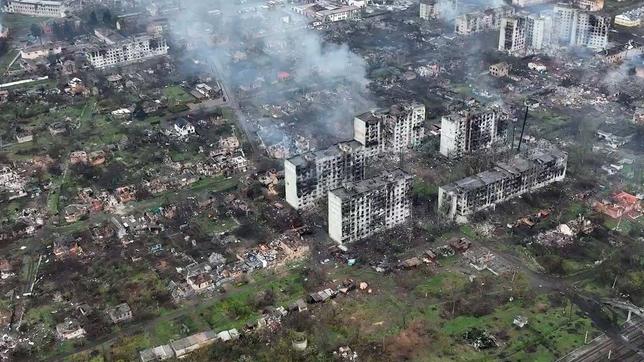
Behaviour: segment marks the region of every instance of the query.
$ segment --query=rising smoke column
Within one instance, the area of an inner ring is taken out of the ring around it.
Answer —
[[[207,59],[217,64],[224,77],[223,81],[234,88],[249,87],[260,77],[264,80],[256,98],[244,99],[258,106],[268,103],[283,103],[295,96],[283,94],[283,87],[276,83],[278,72],[288,72],[290,87],[301,90],[294,95],[305,93],[312,88],[333,90],[339,87],[352,90],[350,96],[327,91],[322,101],[333,106],[315,108],[314,112],[307,112],[305,122],[310,124],[309,130],[311,134],[324,134],[344,138],[351,138],[350,128],[352,116],[374,106],[366,94],[366,62],[345,45],[325,42],[317,31],[308,27],[308,20],[286,8],[267,8],[264,2],[255,0],[242,4],[228,0],[202,0],[183,3],[187,7],[171,24],[176,37],[187,39],[195,44],[192,50],[201,58]]]

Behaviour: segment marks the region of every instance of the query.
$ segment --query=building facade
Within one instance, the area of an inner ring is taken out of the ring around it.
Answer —
[[[507,162],[500,162],[492,169],[452,183],[439,188],[438,208],[440,213],[457,222],[466,222],[468,216],[484,209],[493,208],[498,204],[505,201],[536,190],[565,178],[567,163],[567,155],[558,149],[550,148],[534,148],[515,156]]]
[[[419,11],[419,16],[421,19],[428,20],[435,18],[437,18],[438,14],[437,11],[436,0],[420,0]]]
[[[377,111],[369,112],[359,115],[354,118],[354,139],[366,147],[368,152],[372,155],[384,152],[392,152],[399,153],[411,148],[417,147],[422,141],[425,135],[424,128],[424,122],[426,114],[424,105],[416,103],[395,105],[386,111]]]
[[[366,154],[363,145],[355,141],[350,141],[334,145],[324,150],[307,153],[285,160],[285,178],[286,200],[295,209],[307,208],[323,197],[326,197],[328,191],[340,187],[343,182],[359,181],[364,178]]]
[[[386,172],[377,177],[347,184],[340,188],[328,192],[328,231],[331,238],[338,243],[344,243],[356,241],[407,222],[411,216],[411,201],[412,175],[398,169],[391,172]]]
[[[103,68],[133,63],[145,60],[150,58],[167,54],[168,48],[165,38],[159,37],[154,37],[145,35],[125,39],[111,44],[106,42],[104,45],[93,48],[86,51],[86,56],[89,62],[96,68]]]
[[[286,201],[296,209],[306,208],[313,205],[318,200],[327,196],[328,191],[338,188],[344,183],[359,181],[364,178],[365,168],[370,158],[384,153],[399,154],[419,145],[424,137],[425,106],[421,104],[412,103],[392,106],[389,110],[369,112],[354,117],[354,140],[340,143],[323,150],[305,153],[285,160],[285,177]]]
[[[641,21],[644,16],[644,7],[639,7],[615,16],[614,21],[615,25],[618,25],[628,27],[637,27],[641,26]]]
[[[514,8],[510,6],[503,6],[499,7],[463,14],[456,17],[455,28],[456,33],[463,35],[499,29],[501,25],[501,20],[502,18],[514,15]]]
[[[8,0],[3,7],[3,11],[7,13],[13,13],[39,17],[49,17],[62,18],[67,16],[67,12],[68,10],[63,1],[39,0]]]
[[[537,5],[546,4],[551,2],[555,2],[552,0],[512,0],[512,5],[520,7],[532,6]]]
[[[519,16],[514,16],[512,17],[506,17],[501,20],[500,29],[499,42],[498,49],[501,51],[506,51],[512,53],[518,53],[523,52],[526,48],[525,21],[525,17]]]
[[[477,151],[488,149],[496,145],[506,142],[508,137],[508,131],[512,116],[498,105],[486,106],[477,105],[442,117],[441,124],[440,153],[445,156],[451,158],[459,158]]]
[[[608,41],[608,36],[610,24],[610,17],[578,9],[567,5],[559,4],[554,7],[554,41],[560,46],[586,47],[599,50],[606,48]]]
[[[502,78],[500,77],[505,77],[509,76],[511,68],[512,68],[511,65],[506,62],[501,62],[494,64],[490,65],[489,70],[490,75],[492,76]]]
[[[518,15],[501,19],[498,50],[507,52],[511,54],[520,55],[529,54],[539,52],[549,47],[552,42],[552,33],[553,21],[552,16],[545,14],[540,15]]]
[[[602,10],[604,6],[604,0],[574,0],[573,3],[575,6],[581,9],[594,12]]]
[[[500,26],[498,50],[507,52],[514,55],[526,55],[554,50],[564,47],[585,47],[597,50],[606,48],[608,41],[608,35],[610,23],[610,18],[600,14],[594,13],[566,5],[556,5],[553,12],[546,12],[536,15],[519,15],[502,18]]]

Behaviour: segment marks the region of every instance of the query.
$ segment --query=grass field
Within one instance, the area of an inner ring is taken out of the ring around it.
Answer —
[[[32,24],[41,24],[52,19],[53,18],[41,17],[33,17],[24,15],[16,14],[3,14],[2,18],[3,26],[10,28],[10,33],[15,37],[25,35],[30,32],[30,28]]]
[[[480,361],[497,360],[546,361],[555,360],[583,343],[585,334],[588,330],[591,337],[596,333],[589,320],[576,308],[565,301],[560,305],[552,303],[547,295],[540,296],[537,300],[523,300],[519,298],[501,303],[488,314],[480,315],[464,314],[451,318],[449,314],[449,297],[451,293],[462,295],[470,283],[463,274],[446,271],[424,278],[417,272],[408,272],[403,276],[388,276],[371,271],[346,268],[341,268],[333,278],[339,278],[343,275],[367,281],[377,290],[371,295],[362,296],[343,302],[341,314],[337,319],[349,321],[349,326],[328,326],[336,329],[332,338],[339,339],[339,344],[354,338],[352,330],[359,329],[358,333],[372,343],[380,343],[384,340],[391,344],[391,349],[397,349],[401,338],[407,339],[418,330],[426,330],[432,341],[427,344],[417,342],[415,349],[404,356],[415,360],[475,360]],[[481,328],[498,337],[499,347],[488,350],[478,351],[463,342],[463,334],[474,327]],[[491,296],[504,288],[504,281],[498,280],[483,290]],[[528,318],[528,326],[522,329],[513,325],[513,319],[520,314]],[[410,292],[408,284],[414,287]]]
[[[0,58],[0,75],[4,74],[8,67],[19,52],[19,50],[15,49],[11,49],[5,54],[1,57]]]
[[[170,105],[183,104],[190,102],[195,100],[195,98],[184,90],[181,86],[170,86],[163,89],[164,94],[168,99]]]
[[[209,218],[207,214],[201,214],[195,221],[201,232],[209,236],[213,236],[218,235],[225,232],[231,231],[237,227],[237,223],[233,219],[229,217],[215,218],[213,219]]]

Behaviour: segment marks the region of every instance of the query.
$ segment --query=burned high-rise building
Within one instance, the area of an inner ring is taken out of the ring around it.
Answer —
[[[460,6],[460,0],[421,0],[419,6],[419,17],[422,19],[427,20],[440,18],[446,20],[453,19],[456,15]]]
[[[299,155],[285,161],[286,201],[296,209],[305,208],[312,205],[321,198],[326,196],[327,191],[340,187],[342,183],[361,180],[364,176],[365,166],[370,157],[386,153],[398,154],[420,144],[424,136],[425,107],[421,104],[412,103],[392,106],[389,110],[369,112],[354,117],[354,140],[338,144],[324,150]]]
[[[562,181],[565,177],[567,165],[567,155],[563,152],[552,147],[541,147],[528,150],[522,154],[516,155],[507,162],[499,162],[494,168],[449,184],[439,188],[438,208],[439,212],[458,222],[465,222],[468,216],[476,212],[494,207],[498,204],[507,200],[538,189],[558,181]]]
[[[328,192],[328,229],[330,237],[335,241],[339,243],[353,242],[404,223],[411,217],[411,200],[412,176],[404,171],[399,169],[384,173],[376,177],[352,183],[347,183],[340,188]]]
[[[498,49],[516,55],[523,55],[551,51],[563,47],[585,47],[600,50],[607,46],[610,21],[610,17],[582,10],[571,6],[559,4],[554,7],[554,12],[544,12],[538,15],[530,15],[524,14],[506,17],[501,20]]]
[[[553,21],[552,16],[545,14],[541,15],[519,15],[508,17],[502,19],[500,29],[498,50],[518,55],[529,54],[542,51],[552,45],[552,33]]]
[[[442,117],[441,126],[440,153],[447,157],[454,158],[459,158],[467,154],[487,149],[499,144],[506,142],[508,138],[508,131],[512,118],[509,112],[497,105],[488,106],[476,105]]]
[[[285,160],[285,178],[286,200],[295,209],[307,208],[323,197],[327,197],[327,192],[341,186],[344,182],[357,181],[364,178],[366,153],[363,145],[356,141],[350,141],[334,145],[324,150],[310,152]]]
[[[465,35],[480,32],[499,29],[501,25],[501,19],[510,16],[514,14],[514,9],[510,6],[501,6],[493,8],[467,13],[460,15],[456,18],[455,30],[458,34]]]
[[[354,118],[354,139],[364,145],[370,155],[386,152],[392,152],[399,153],[407,149],[415,147],[419,145],[424,137],[425,106],[421,104],[413,103],[411,104],[394,105],[388,111],[377,111],[369,112],[359,115]]]
[[[554,31],[553,40],[560,46],[565,46],[586,47],[599,50],[606,48],[608,41],[608,36],[610,24],[610,17],[608,16],[578,9],[568,5],[559,4],[554,7]]]

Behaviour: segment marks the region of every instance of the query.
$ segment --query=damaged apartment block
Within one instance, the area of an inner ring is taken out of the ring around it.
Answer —
[[[328,191],[339,187],[343,182],[360,180],[364,178],[366,154],[363,145],[356,141],[349,141],[334,145],[324,150],[307,153],[285,160],[285,177],[286,201],[296,209],[306,208],[327,195]]]
[[[399,153],[411,148],[418,146],[424,137],[424,129],[423,124],[425,117],[425,107],[421,104],[407,104],[403,105],[394,105],[387,111],[377,111],[369,112],[359,115],[354,118],[354,139],[364,145],[370,155],[378,154],[384,152],[390,152]]]
[[[97,38],[100,39],[100,44],[92,46],[86,50],[85,54],[89,62],[96,68],[103,68],[128,64],[142,61],[153,57],[167,54],[169,48],[165,39],[161,37],[142,35],[127,38],[109,29],[96,29],[94,32]]]
[[[332,146],[324,150],[307,153],[285,160],[285,177],[286,199],[291,206],[297,209],[305,208],[312,205],[318,200],[327,196],[327,192],[340,187],[345,182],[361,181],[364,177],[365,169],[369,157],[385,153],[399,153],[419,145],[424,135],[423,123],[425,118],[425,105],[413,103],[413,104],[396,105],[387,111],[377,111],[365,113],[354,118],[354,140],[340,143]]]
[[[438,208],[439,212],[458,222],[467,222],[467,216],[484,209],[493,208],[500,203],[523,194],[537,190],[554,182],[561,181],[565,178],[567,163],[567,154],[553,147],[541,147],[527,150],[524,154],[518,154],[507,162],[499,162],[494,168],[449,184],[439,188]]]
[[[441,124],[440,154],[450,158],[460,158],[467,154],[491,148],[496,145],[501,144],[506,142],[508,137],[508,131],[512,116],[498,105],[486,106],[477,105],[442,117]]]
[[[328,197],[328,231],[331,238],[338,243],[352,242],[405,223],[411,216],[411,200],[412,176],[399,168],[391,172],[386,172],[376,177],[356,182],[346,184],[342,187],[329,192]]]

